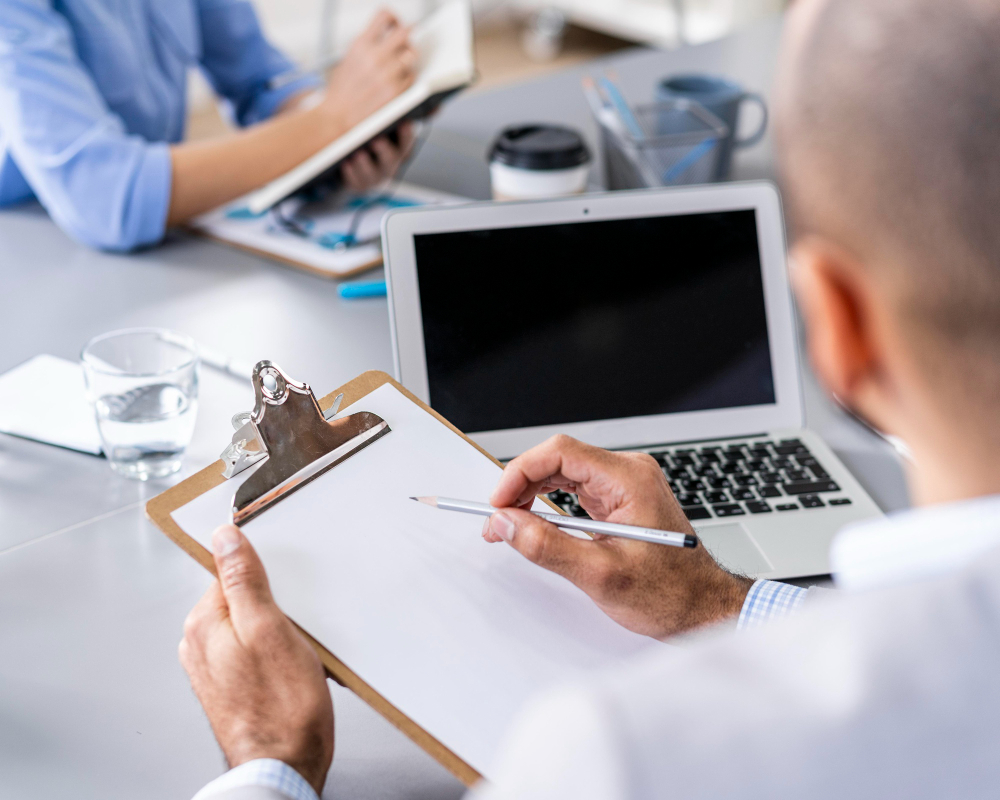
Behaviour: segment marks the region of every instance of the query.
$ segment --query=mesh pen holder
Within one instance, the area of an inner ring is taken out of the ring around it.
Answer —
[[[720,155],[720,145],[729,134],[728,125],[697,102],[678,100],[638,106],[631,111],[642,133],[641,137],[628,132],[622,126],[610,125],[607,120],[598,119],[604,151],[605,182],[608,189],[629,189],[712,182]]]

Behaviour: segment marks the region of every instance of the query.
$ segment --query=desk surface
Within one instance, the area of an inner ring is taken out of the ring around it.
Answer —
[[[208,574],[145,522],[141,504],[168,484],[137,484],[114,476],[102,460],[0,435],[0,660],[0,781],[10,797],[184,798],[223,770],[221,756],[175,656],[183,619],[208,585]],[[207,345],[246,361],[269,357],[323,394],[366,369],[393,369],[385,300],[342,301],[335,285],[216,244],[179,235],[150,252],[125,256],[95,253],[71,243],[36,206],[0,212],[0,279],[5,300],[0,318],[0,372],[42,351],[74,359],[88,338],[106,330],[135,325],[161,325],[186,332]],[[656,78],[673,71],[700,70],[725,73],[766,94],[770,85],[780,24],[772,20],[717,43],[669,52],[635,50],[525,84],[460,98],[442,112],[408,179],[474,197],[488,197],[488,175],[483,156],[495,132],[505,124],[537,119],[571,123],[594,135],[577,83],[584,70],[614,66],[630,98],[651,98]],[[337,716],[337,753],[327,795],[351,797],[456,797],[462,787],[386,722],[344,690],[334,687]],[[886,510],[907,504],[902,475],[890,449],[832,408],[807,374],[807,415]],[[252,405],[246,383],[204,370],[198,424],[183,475],[214,461],[228,438],[229,416]],[[737,157],[735,178],[770,177],[772,168],[768,139]]]

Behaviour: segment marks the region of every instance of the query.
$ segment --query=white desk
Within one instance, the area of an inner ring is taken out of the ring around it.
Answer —
[[[98,459],[0,435],[0,795],[8,798],[183,799],[223,769],[216,744],[175,656],[183,619],[209,583],[207,574],[145,521],[141,504],[167,484],[144,485],[119,479]],[[0,371],[43,351],[73,359],[92,334],[130,325],[161,325],[184,331],[212,347],[248,361],[269,357],[323,394],[366,369],[392,370],[385,300],[341,301],[334,285],[211,243],[178,236],[159,249],[128,257],[94,253],[71,243],[36,207],[0,212]],[[479,198],[489,194],[483,155],[494,133],[505,124],[529,120],[569,121],[594,134],[578,86],[580,68],[520,86],[461,98],[445,110],[409,178]],[[327,795],[352,798],[457,797],[461,786],[387,723],[346,692],[336,687],[337,753]],[[756,90],[769,87],[779,26],[769,22],[717,43],[669,52],[638,50],[610,58],[630,95],[651,97],[655,79],[671,71],[699,69],[730,74]],[[807,377],[807,415],[887,510],[906,504],[900,471],[889,449],[830,407]],[[186,467],[187,474],[215,459],[227,440],[231,413],[251,407],[247,384],[204,370],[199,422]],[[772,167],[766,141],[738,161],[737,177],[769,176]]]

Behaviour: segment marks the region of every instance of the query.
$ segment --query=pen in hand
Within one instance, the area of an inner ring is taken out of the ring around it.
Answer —
[[[667,531],[628,525],[565,516],[561,514],[531,511],[535,515],[561,528],[673,546],[693,548],[698,546],[697,536],[680,532]],[[499,510],[487,504],[450,498],[436,497],[413,497],[409,499],[440,509],[482,516],[490,516]]]

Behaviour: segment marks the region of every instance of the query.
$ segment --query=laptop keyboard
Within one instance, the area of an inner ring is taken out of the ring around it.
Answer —
[[[675,448],[659,448],[648,451],[659,463],[686,515],[693,521],[715,518],[786,512],[851,504],[850,497],[830,495],[841,492],[840,488],[800,439],[761,439],[702,446],[679,446]],[[547,496],[572,516],[584,517],[588,516],[579,504],[576,495],[557,490]]]

